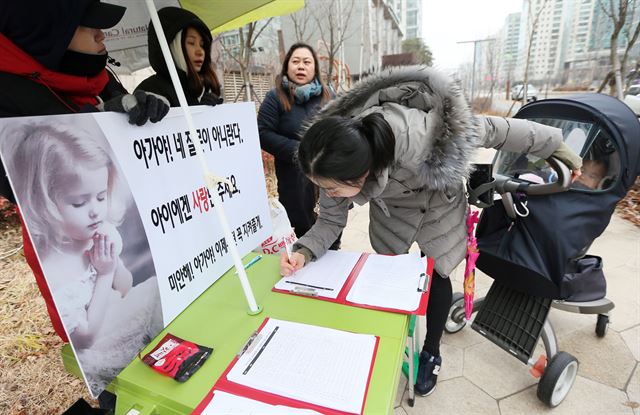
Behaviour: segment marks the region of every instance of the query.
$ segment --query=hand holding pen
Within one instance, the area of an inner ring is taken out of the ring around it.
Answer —
[[[305,259],[304,255],[296,252],[292,252],[289,244],[285,242],[286,252],[281,252],[280,265],[280,271],[281,275],[286,277],[290,276],[300,269],[305,265]]]

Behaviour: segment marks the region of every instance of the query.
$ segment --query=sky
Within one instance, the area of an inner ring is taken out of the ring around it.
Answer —
[[[463,44],[457,44],[456,42],[480,39],[491,37],[501,29],[508,14],[521,11],[522,0],[423,0],[422,9],[422,37],[433,53],[435,66],[442,69],[455,70],[460,64],[473,61],[473,43]]]

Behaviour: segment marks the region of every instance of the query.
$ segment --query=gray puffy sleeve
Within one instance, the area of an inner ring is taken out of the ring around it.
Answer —
[[[315,223],[310,230],[297,241],[294,245],[294,250],[304,247],[310,250],[315,258],[320,258],[335,241],[340,233],[345,227],[347,222],[350,199],[346,198],[332,198],[326,195],[324,190],[320,189],[320,197],[319,201],[320,207],[319,215]]]
[[[519,153],[531,154],[546,159],[550,157],[560,146],[563,142],[562,131],[557,128],[544,125],[527,120],[492,116],[477,116],[480,141],[480,146]]]

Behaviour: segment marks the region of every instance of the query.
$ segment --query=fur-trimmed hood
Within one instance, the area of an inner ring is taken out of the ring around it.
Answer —
[[[422,183],[430,189],[446,191],[455,188],[459,188],[462,178],[468,177],[471,169],[469,161],[476,147],[480,144],[478,124],[474,118],[458,84],[448,77],[431,68],[422,66],[412,66],[387,70],[358,82],[349,91],[327,104],[307,125],[304,131],[316,121],[331,116],[362,117],[372,112],[380,112],[391,126],[396,137],[396,149],[395,160],[397,164],[410,168],[421,178]],[[422,111],[421,116],[414,116],[411,109]]]

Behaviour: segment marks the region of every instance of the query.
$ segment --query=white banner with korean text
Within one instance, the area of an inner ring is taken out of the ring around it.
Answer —
[[[0,154],[57,310],[91,392],[95,396],[170,322],[234,264],[229,248],[234,243],[243,256],[272,234],[254,104],[243,103],[210,107],[191,107],[198,136],[192,138],[181,110],[174,107],[161,122],[140,127],[128,124],[125,114],[98,113],[0,119]],[[228,184],[218,184],[214,195],[206,188],[203,171],[196,155],[200,147],[211,172],[228,180]],[[213,206],[220,199],[231,229],[233,240],[226,239]]]

